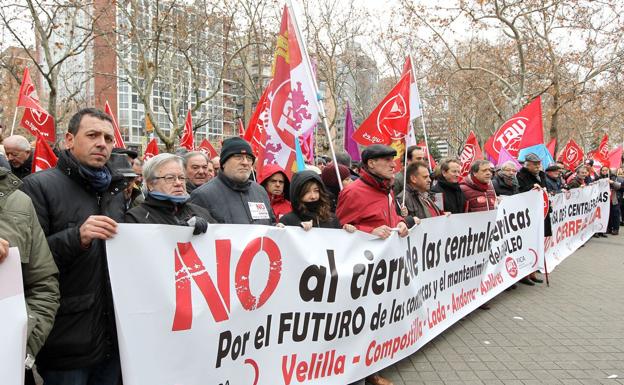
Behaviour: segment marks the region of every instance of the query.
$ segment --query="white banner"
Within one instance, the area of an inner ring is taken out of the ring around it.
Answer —
[[[17,248],[10,248],[8,258],[0,263],[0,379],[2,384],[13,385],[20,385],[24,383],[27,328],[27,316],[19,252]]]
[[[540,263],[540,271],[546,271],[550,272],[565,259],[591,238],[594,233],[606,231],[608,223],[610,208],[610,191],[608,179],[602,179],[587,186],[563,192],[550,198],[551,212],[552,237],[545,238],[545,265]]]
[[[410,231],[410,236],[402,239],[395,235],[384,241],[363,233],[349,234],[342,230],[286,228],[236,225],[211,225],[206,235],[191,236],[191,228],[159,225],[120,225],[117,236],[106,244],[114,298],[124,381],[125,385],[162,385],[344,384],[360,379],[408,356],[451,325],[535,269],[543,253],[543,206],[541,192],[531,191],[502,201],[499,210],[427,219]]]

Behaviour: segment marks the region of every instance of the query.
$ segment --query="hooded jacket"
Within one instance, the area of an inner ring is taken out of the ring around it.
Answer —
[[[277,173],[282,173],[285,181],[284,185],[283,194],[279,195],[270,194],[267,190],[272,208],[276,218],[278,220],[284,215],[292,211],[291,202],[286,198],[289,196],[290,186],[290,182],[288,176],[282,167],[276,164],[270,164],[263,167],[263,172],[258,181],[266,190],[266,184],[273,175]]]
[[[39,352],[53,326],[55,315],[59,306],[58,270],[55,264],[44,234],[39,224],[35,210],[31,200],[26,194],[18,190],[22,183],[17,177],[4,168],[0,168],[0,238],[7,240],[11,247],[18,247],[22,264],[22,275],[28,315],[28,335],[27,352],[34,356]]]
[[[459,183],[453,183],[449,182],[441,175],[437,178],[437,182],[432,186],[431,191],[433,193],[443,193],[444,212],[450,212],[453,214],[464,213],[465,207],[465,197]]]
[[[359,230],[370,233],[376,228],[385,225],[391,227],[395,227],[401,222],[405,222],[398,212],[392,190],[392,181],[373,176],[370,172],[362,167],[359,179],[351,183],[340,192],[336,213],[338,220],[343,224],[350,224],[355,226]]]
[[[24,179],[22,189],[32,199],[38,218],[59,271],[60,304],[53,327],[37,358],[38,366],[52,370],[65,370],[83,368],[96,364],[117,352],[117,339],[111,289],[107,266],[105,242],[96,238],[86,250],[81,246],[79,229],[90,215],[105,215],[117,222],[123,222],[125,211],[123,189],[127,186],[123,177],[107,164],[112,176],[111,182],[103,192],[96,192],[80,171],[79,162],[66,150],[61,153],[56,167],[32,174]]]
[[[325,221],[320,221],[315,213],[304,212],[300,210],[300,204],[299,197],[305,184],[312,180],[318,183],[321,189],[328,193],[320,177],[315,171],[306,170],[294,174],[290,190],[290,200],[292,203],[292,211],[283,216],[280,220],[280,223],[289,226],[301,226],[301,222],[312,221],[313,227],[328,228],[341,228],[340,223],[335,216],[331,215],[329,219]]]
[[[470,174],[464,178],[460,185],[466,199],[465,208],[464,212],[474,212],[494,210],[496,206],[496,194],[493,186],[491,182],[486,185],[473,181],[473,176]]]

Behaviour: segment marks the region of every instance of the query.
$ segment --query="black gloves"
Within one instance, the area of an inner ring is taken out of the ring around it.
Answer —
[[[202,233],[206,233],[206,232],[208,228],[208,223],[205,218],[195,216],[188,220],[187,224],[192,227],[194,227],[193,235],[198,235]]]

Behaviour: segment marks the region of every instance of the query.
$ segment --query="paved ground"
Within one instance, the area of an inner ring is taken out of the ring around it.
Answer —
[[[491,311],[477,310],[447,330],[409,358],[385,370],[383,374],[394,381],[395,385],[436,384],[624,384],[624,234],[603,239],[593,239],[562,263],[550,276],[551,287],[518,285],[518,289],[502,293],[490,302]]]

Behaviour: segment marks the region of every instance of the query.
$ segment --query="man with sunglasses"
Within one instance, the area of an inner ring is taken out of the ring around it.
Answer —
[[[244,139],[237,137],[232,137],[223,141],[220,157],[220,171],[215,178],[194,190],[191,195],[191,202],[207,209],[218,223],[274,225],[276,222],[268,194],[264,188],[249,178],[251,174],[255,160],[251,147]]]

